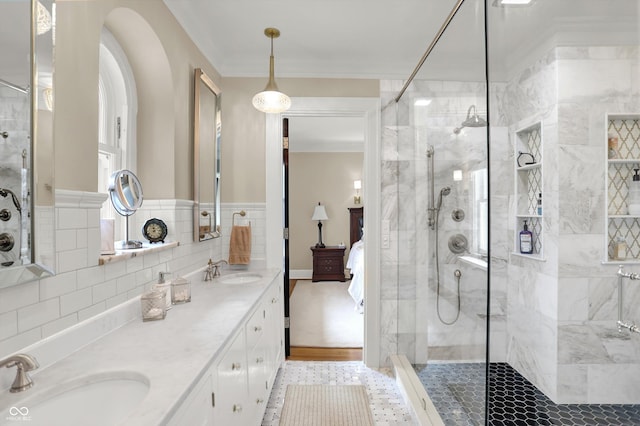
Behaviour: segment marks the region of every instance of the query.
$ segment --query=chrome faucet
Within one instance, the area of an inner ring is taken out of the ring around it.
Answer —
[[[0,368],[5,367],[9,368],[15,366],[17,367],[17,373],[13,383],[10,389],[10,393],[17,393],[28,389],[34,385],[33,381],[27,372],[37,369],[40,366],[35,358],[26,354],[15,354],[3,360],[0,360]]]
[[[220,276],[220,268],[222,264],[228,264],[227,260],[222,259],[212,263],[214,270],[213,276]]]

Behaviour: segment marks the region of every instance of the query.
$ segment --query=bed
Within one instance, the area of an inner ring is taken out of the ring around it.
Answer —
[[[351,247],[346,266],[351,271],[351,280],[348,290],[355,303],[355,309],[363,313],[364,299],[364,248],[363,225],[363,207],[357,208],[350,208],[350,241]]]
[[[355,309],[362,312],[364,304],[364,241],[361,239],[353,244],[350,251],[346,267],[351,270],[351,274],[352,276],[348,291],[355,303]]]

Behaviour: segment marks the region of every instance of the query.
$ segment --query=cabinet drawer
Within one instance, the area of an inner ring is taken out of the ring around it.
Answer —
[[[262,304],[261,304],[252,315],[248,321],[246,327],[247,349],[250,350],[255,346],[263,334],[264,330],[266,313],[264,308]]]

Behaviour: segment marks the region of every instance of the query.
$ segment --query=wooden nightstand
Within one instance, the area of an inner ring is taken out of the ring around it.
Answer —
[[[331,246],[327,246],[323,248],[318,248],[312,245],[311,249],[313,253],[313,271],[312,280],[313,282],[322,281],[346,281],[344,270],[344,259],[345,247]]]

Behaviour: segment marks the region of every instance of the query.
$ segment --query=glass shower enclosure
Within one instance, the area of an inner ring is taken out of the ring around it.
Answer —
[[[381,84],[383,136],[382,162],[383,226],[390,225],[390,246],[382,248],[382,317],[387,325],[382,341],[410,361],[429,398],[445,425],[514,424],[639,424],[640,412],[640,336],[632,326],[639,318],[640,287],[626,276],[618,283],[618,270],[640,273],[640,216],[628,210],[629,185],[635,169],[640,169],[640,65],[639,0],[605,2],[596,0],[532,1],[528,5],[498,0],[451,1],[453,15],[414,76],[406,81],[387,80]],[[618,326],[619,315],[629,327]]]

